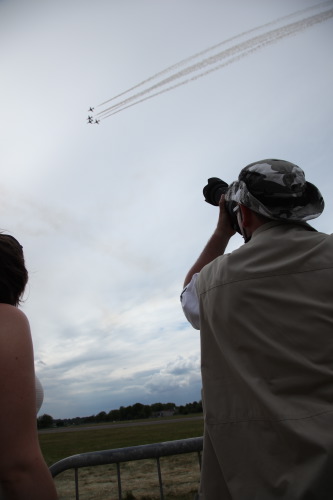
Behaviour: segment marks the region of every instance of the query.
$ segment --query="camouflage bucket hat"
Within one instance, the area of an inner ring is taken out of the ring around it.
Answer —
[[[324,200],[319,190],[312,184],[305,180],[305,175],[302,169],[294,164],[283,160],[271,159],[265,159],[251,164],[242,169],[237,180],[230,185],[225,197],[226,201],[232,201],[241,204],[266,217],[277,220],[281,219],[285,220],[304,221],[316,218],[324,211]]]

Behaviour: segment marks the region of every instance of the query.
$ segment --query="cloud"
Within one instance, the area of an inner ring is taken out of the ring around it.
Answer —
[[[188,388],[192,385],[196,385],[201,380],[200,373],[199,355],[195,355],[185,359],[183,356],[178,356],[175,360],[168,363],[165,367],[161,369],[150,378],[145,385],[145,388],[151,393],[166,392],[170,393],[172,390]]]
[[[180,404],[182,399],[197,391],[200,384],[199,349],[199,334],[186,325],[177,297],[178,315],[174,311],[176,288],[166,292],[164,300],[158,293],[127,305],[113,315],[108,308],[95,310],[96,316],[87,318],[70,327],[63,325],[62,330],[51,336],[47,349],[35,350],[37,373],[43,384],[45,395],[52,394],[56,403],[64,390],[73,403],[83,401],[85,396],[88,407],[96,413],[102,410],[98,406],[106,395],[110,409],[118,408],[121,404],[126,405],[132,404],[131,397],[152,403],[162,397]],[[63,414],[63,409],[56,409],[52,399],[46,398],[49,413],[56,415]],[[59,329],[59,318],[56,327]]]
[[[66,387],[66,393],[74,406],[84,404],[95,414],[102,410],[107,411],[138,402],[149,404],[156,402],[174,402],[178,405],[200,399],[201,380],[198,354],[187,358],[180,356],[164,365],[159,362],[160,367],[146,369],[142,369],[142,365],[135,365],[135,357],[122,368],[118,367],[116,356],[96,356],[92,355],[89,359],[81,357],[72,360],[68,360],[56,367],[49,370],[44,367],[40,374],[45,390],[47,397],[47,405],[55,418],[63,418],[65,414],[69,417],[68,409],[57,405]]]

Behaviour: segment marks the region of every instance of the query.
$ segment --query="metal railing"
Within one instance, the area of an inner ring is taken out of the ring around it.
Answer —
[[[119,500],[122,500],[122,489],[120,468],[120,464],[124,462],[147,459],[156,459],[158,477],[160,494],[160,500],[164,500],[163,483],[159,458],[169,456],[190,453],[198,453],[199,466],[201,470],[201,454],[203,446],[203,437],[192,438],[152,444],[130,447],[91,452],[74,455],[61,460],[57,462],[50,467],[50,471],[53,477],[69,469],[74,469],[75,489],[76,500],[79,500],[78,469],[83,467],[113,464],[117,465],[118,496]]]

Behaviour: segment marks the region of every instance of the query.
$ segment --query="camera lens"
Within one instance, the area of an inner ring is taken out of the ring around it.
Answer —
[[[226,193],[229,187],[227,183],[218,178],[213,177],[208,179],[208,183],[203,189],[203,194],[205,198],[205,201],[214,206],[219,206],[219,202],[222,194]],[[241,232],[238,223],[236,214],[234,209],[238,205],[233,201],[228,201],[225,205],[228,213],[231,219],[232,226],[237,232],[241,234]]]
[[[218,178],[213,177],[208,179],[208,184],[203,188],[203,192],[205,199],[205,201],[215,206],[218,206],[222,194],[226,192],[228,188],[228,184]]]

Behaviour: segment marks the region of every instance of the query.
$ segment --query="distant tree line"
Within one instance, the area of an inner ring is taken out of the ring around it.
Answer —
[[[178,406],[173,403],[155,403],[150,405],[146,405],[139,403],[125,407],[123,406],[116,410],[112,410],[108,412],[102,411],[96,415],[93,415],[85,417],[79,417],[64,419],[55,419],[51,416],[46,414],[41,415],[37,420],[37,425],[38,429],[48,428],[56,426],[57,427],[86,424],[108,422],[116,422],[129,420],[144,419],[155,417],[163,417],[177,414],[180,415],[184,415],[198,413],[202,413],[202,401],[196,402]]]

